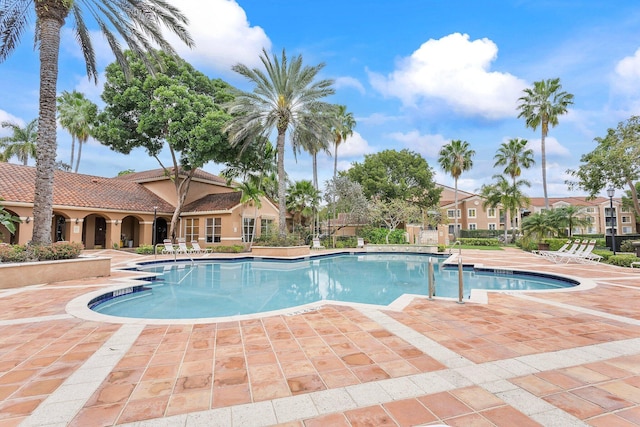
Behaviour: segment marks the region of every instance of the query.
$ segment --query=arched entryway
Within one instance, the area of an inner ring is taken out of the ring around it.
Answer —
[[[167,238],[168,230],[168,224],[166,218],[156,217],[155,232],[155,243],[160,244]]]
[[[82,241],[86,249],[102,249],[106,247],[107,225],[107,221],[105,217],[94,214],[91,214],[84,218],[82,232]]]
[[[140,228],[141,218],[133,216],[127,216],[122,219],[120,226],[120,243],[122,247],[137,247],[141,245],[140,238]]]
[[[70,232],[70,225],[67,224],[67,217],[58,213],[54,211],[52,221],[52,242],[64,241],[68,241]]]
[[[20,230],[24,225],[20,223],[15,223],[15,233],[13,234],[4,226],[0,223],[0,242],[5,243],[13,244],[17,244],[20,240],[19,241]],[[19,215],[13,211],[9,210],[10,209],[5,209],[6,212],[13,217],[19,218]]]

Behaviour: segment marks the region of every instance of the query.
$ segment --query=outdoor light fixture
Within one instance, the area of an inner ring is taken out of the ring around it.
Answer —
[[[119,220],[116,219],[115,222],[116,227],[119,223]]]
[[[75,220],[75,224],[79,224],[79,218],[76,218]]]
[[[30,223],[31,219],[29,216],[25,219],[25,221],[27,224]]]
[[[607,194],[610,200],[610,206],[611,228],[611,235],[612,247],[613,255],[616,255],[615,232],[615,219],[613,207],[613,198],[615,193],[615,189],[613,187],[609,187],[607,190]]]

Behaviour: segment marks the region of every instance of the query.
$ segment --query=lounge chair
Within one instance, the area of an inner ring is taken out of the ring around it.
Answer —
[[[318,238],[314,238],[312,241],[312,245],[311,249],[325,249],[325,248],[322,244],[321,246],[320,239]]]
[[[555,263],[557,263],[557,260],[563,255],[572,254],[581,247],[582,243],[581,240],[575,240],[570,247],[564,249],[560,248],[559,250],[555,251],[541,251],[537,253]]]
[[[170,239],[166,239],[163,241],[164,247],[162,250],[162,253],[165,254],[175,254],[176,252],[171,240]]]
[[[192,247],[191,249],[191,253],[207,253],[208,251],[208,250],[201,248],[198,242],[196,241],[192,241],[191,243]]]
[[[183,239],[179,239],[178,242],[178,249],[175,251],[178,253],[182,253],[187,254],[191,252],[191,251],[186,245],[186,241]]]
[[[598,262],[602,257],[599,255],[591,253],[595,247],[596,242],[595,240],[591,240],[579,250],[571,254],[566,254],[560,255],[559,261],[560,260],[568,262],[573,261],[580,263],[585,263]]]
[[[533,250],[532,253],[536,255],[545,256],[549,253],[554,253],[563,252],[567,250],[573,242],[569,239],[564,245],[557,250],[556,251],[540,250]]]
[[[357,248],[364,248],[364,239],[360,237],[358,237],[357,240]]]
[[[571,251],[567,251],[563,253],[556,254],[553,260],[556,263],[567,263],[573,260],[577,260],[578,257],[582,255],[582,254],[587,248],[589,244],[589,240],[583,240],[580,244],[575,250]]]

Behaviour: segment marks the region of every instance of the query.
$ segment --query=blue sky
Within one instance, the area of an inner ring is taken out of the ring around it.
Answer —
[[[453,180],[438,167],[437,154],[441,146],[454,139],[466,140],[476,152],[473,169],[460,176],[459,189],[475,192],[495,174],[493,157],[501,143],[515,137],[528,139],[536,154],[536,165],[522,175],[532,183],[528,196],[542,196],[539,148],[540,134],[526,128],[516,109],[517,99],[536,80],[559,77],[564,90],[575,95],[575,103],[547,137],[547,173],[549,197],[568,195],[566,169],[578,167],[580,156],[595,148],[594,137],[606,135],[606,129],[640,112],[640,4],[635,0],[566,0],[510,1],[362,0],[309,2],[246,0],[175,0],[175,4],[190,18],[190,29],[197,46],[191,51],[175,43],[181,55],[209,77],[218,77],[246,90],[252,89],[230,70],[236,62],[256,67],[261,49],[279,53],[284,47],[289,55],[301,54],[307,65],[326,64],[321,77],[335,79],[336,94],[328,101],[346,105],[357,121],[354,135],[339,148],[338,163],[342,171],[366,155],[383,150],[408,148],[423,155],[435,172],[437,182],[453,186]],[[24,34],[19,48],[0,67],[0,120],[11,120],[24,124],[37,116],[38,92],[38,62],[31,31]],[[79,173],[112,176],[125,169],[145,170],[159,167],[142,149],[127,156],[113,152],[92,140],[83,149]],[[87,79],[80,51],[67,24],[63,32],[58,91],[79,89],[100,106],[101,81],[97,86]],[[311,179],[311,160],[304,152],[295,159],[290,151],[285,155],[286,168],[292,180]],[[101,72],[114,59],[97,31],[94,40]],[[58,133],[58,160],[69,162],[71,137],[61,128]],[[319,170],[321,183],[332,175],[333,158],[320,155]],[[205,169],[216,174],[221,167],[210,163]],[[8,135],[6,129],[0,129],[0,136]]]

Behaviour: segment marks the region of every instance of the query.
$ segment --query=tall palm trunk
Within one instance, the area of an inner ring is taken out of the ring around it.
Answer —
[[[45,2],[39,1],[35,2],[39,26],[40,43],[39,47],[40,65],[39,122],[37,141],[36,175],[34,199],[34,226],[32,238],[32,243],[50,245],[52,240],[53,189],[56,152],[57,147],[56,136],[56,100],[58,68],[58,59],[60,43],[60,32],[69,11],[63,0]]]
[[[83,142],[79,140],[78,149],[78,155],[74,172],[76,173],[78,172],[81,156]]]
[[[72,133],[71,137],[72,137],[71,153],[70,158],[70,164],[69,162],[70,167],[72,167],[74,163],[75,149],[75,137]]]
[[[285,173],[284,162],[285,138],[286,127],[284,130],[280,129],[278,130],[276,150],[277,148],[277,162],[278,184],[279,221],[278,228],[279,226],[279,234],[281,238],[286,236],[286,190]]]
[[[456,177],[454,180],[454,213],[454,240],[457,240],[458,232],[458,180]]]
[[[546,136],[543,130],[541,141],[541,156],[542,178],[543,189],[545,204],[545,209],[549,211],[549,203],[547,191],[546,167],[546,159],[545,138]],[[544,124],[542,125],[543,129],[544,129]]]

